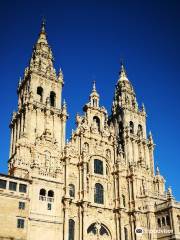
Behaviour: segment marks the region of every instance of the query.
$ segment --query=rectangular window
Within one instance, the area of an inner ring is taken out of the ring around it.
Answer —
[[[95,159],[94,162],[94,173],[103,175],[103,162],[101,160]]]
[[[27,185],[23,184],[19,184],[19,192],[26,193],[27,191]]]
[[[47,208],[49,210],[53,209],[52,208],[52,207],[51,203],[48,203]]]
[[[24,211],[25,207],[25,202],[19,202],[19,209],[23,209]]]
[[[17,228],[19,228],[23,229],[25,224],[24,225],[25,221],[26,220],[19,218],[17,220]]]
[[[7,181],[5,180],[0,179],[0,188],[2,189],[6,189],[6,185]]]
[[[9,182],[9,190],[16,191],[17,185],[17,183],[15,182]]]

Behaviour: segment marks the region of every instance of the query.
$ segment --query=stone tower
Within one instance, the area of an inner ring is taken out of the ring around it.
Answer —
[[[157,202],[161,202],[165,192],[165,181],[159,172],[154,173],[154,145],[151,132],[150,131],[148,138],[146,132],[146,113],[144,105],[139,109],[134,90],[132,85],[127,76],[124,66],[122,64],[117,84],[115,90],[114,98],[112,106],[112,113],[109,120],[114,125],[117,147],[115,167],[115,181],[117,189],[115,189],[116,199],[116,209],[119,217],[119,238],[125,238],[131,231],[132,239],[136,239],[137,235],[134,235],[136,227],[140,226],[146,228],[156,229],[156,217],[154,213],[154,207]],[[154,236],[148,235],[143,237],[151,240]],[[127,216],[127,212],[129,212],[129,216]]]
[[[54,61],[51,49],[47,41],[47,36],[44,22],[42,22],[41,30],[36,44],[35,44],[29,64],[24,73],[23,79],[20,79],[17,91],[18,95],[18,108],[17,112],[14,112],[10,123],[11,133],[10,155],[9,162],[9,174],[15,176],[27,178],[31,173],[32,168],[36,167],[40,167],[42,171],[46,171],[50,166],[52,175],[57,169],[56,162],[52,160],[51,154],[48,149],[42,153],[41,143],[52,144],[59,152],[63,149],[65,142],[65,134],[67,114],[66,109],[66,104],[61,105],[63,81],[63,74],[61,68],[57,76],[53,63]]]

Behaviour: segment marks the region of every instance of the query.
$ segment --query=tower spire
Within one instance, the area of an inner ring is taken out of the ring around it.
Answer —
[[[47,39],[46,30],[45,26],[46,28],[46,24],[44,16],[41,23],[41,27],[38,40],[37,43],[43,43],[48,44]]]
[[[120,82],[122,80],[127,80],[128,82],[128,80],[125,68],[123,62],[121,62],[121,66],[119,74],[119,78]]]
[[[117,82],[115,90],[114,99],[112,105],[112,111],[113,115],[118,113],[116,112],[120,111],[118,109],[126,108],[132,111],[138,111],[138,106],[135,94],[133,87],[131,83],[128,79],[126,71],[123,63],[121,61],[121,64],[118,81]]]
[[[41,32],[45,33],[45,29],[46,23],[45,17],[43,16],[41,24]]]
[[[38,39],[33,49],[32,58],[31,56],[30,65],[30,69],[32,72],[36,72],[37,74],[41,76],[46,76],[44,77],[49,78],[55,81],[57,80],[56,72],[53,64],[54,62],[54,60],[51,48],[50,47],[47,40],[47,36],[45,26],[45,19],[43,18],[41,23],[41,27]]]

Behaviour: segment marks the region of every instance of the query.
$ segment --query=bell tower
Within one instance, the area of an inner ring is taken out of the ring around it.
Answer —
[[[61,100],[62,98],[62,88],[64,83],[62,69],[57,75],[53,64],[54,62],[52,51],[48,43],[47,38],[44,21],[43,20],[38,39],[33,49],[31,58],[29,64],[25,69],[23,78],[19,82],[17,90],[18,98],[18,109],[16,113],[14,111],[10,125],[11,133],[9,165],[9,174],[21,177],[27,177],[35,166],[42,167],[48,164],[42,159],[47,159],[46,153],[37,154],[40,150],[37,145],[44,140],[44,144],[51,144],[61,151],[63,149],[65,142],[65,134],[67,114],[65,102],[62,106]],[[51,156],[51,153],[47,154]]]
[[[123,63],[120,70],[119,77],[115,90],[114,98],[112,106],[112,114],[110,118],[113,123],[115,127],[116,137],[118,144],[118,151],[124,153],[125,163],[126,161],[127,166],[131,165],[136,164],[146,169],[150,172],[152,176],[154,175],[153,156],[154,145],[151,133],[147,140],[146,127],[146,113],[144,105],[139,109],[135,93],[132,85],[128,78]]]

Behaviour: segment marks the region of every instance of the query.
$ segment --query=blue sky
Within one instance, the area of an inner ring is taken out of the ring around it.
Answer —
[[[155,156],[155,165],[159,166],[161,174],[166,178],[167,186],[172,186],[174,195],[180,200],[180,176],[179,172],[180,166],[179,148],[180,122],[180,96],[179,92],[180,86],[180,20],[179,16],[180,8],[180,0],[157,0],[145,1],[141,0],[97,1],[34,1],[10,1],[0,1],[0,28],[1,32],[0,43],[0,83],[1,88],[0,101],[1,105],[0,112],[0,172],[7,172],[7,164],[9,148],[9,131],[8,127],[12,111],[16,109],[17,105],[16,89],[19,77],[23,75],[24,69],[27,65],[31,54],[33,45],[36,41],[39,32],[42,15],[46,16],[48,39],[55,57],[55,66],[57,70],[62,67],[64,73],[65,83],[62,97],[66,99],[70,117],[67,124],[67,135],[70,135],[71,129],[75,127],[74,122],[76,112],[82,113],[82,106],[87,102],[92,86],[92,80],[96,80],[98,91],[101,97],[101,103],[110,111],[111,104],[120,66],[121,58],[124,61],[129,78],[134,86],[139,104],[144,103],[148,114],[147,129],[152,131],[156,145]]]

